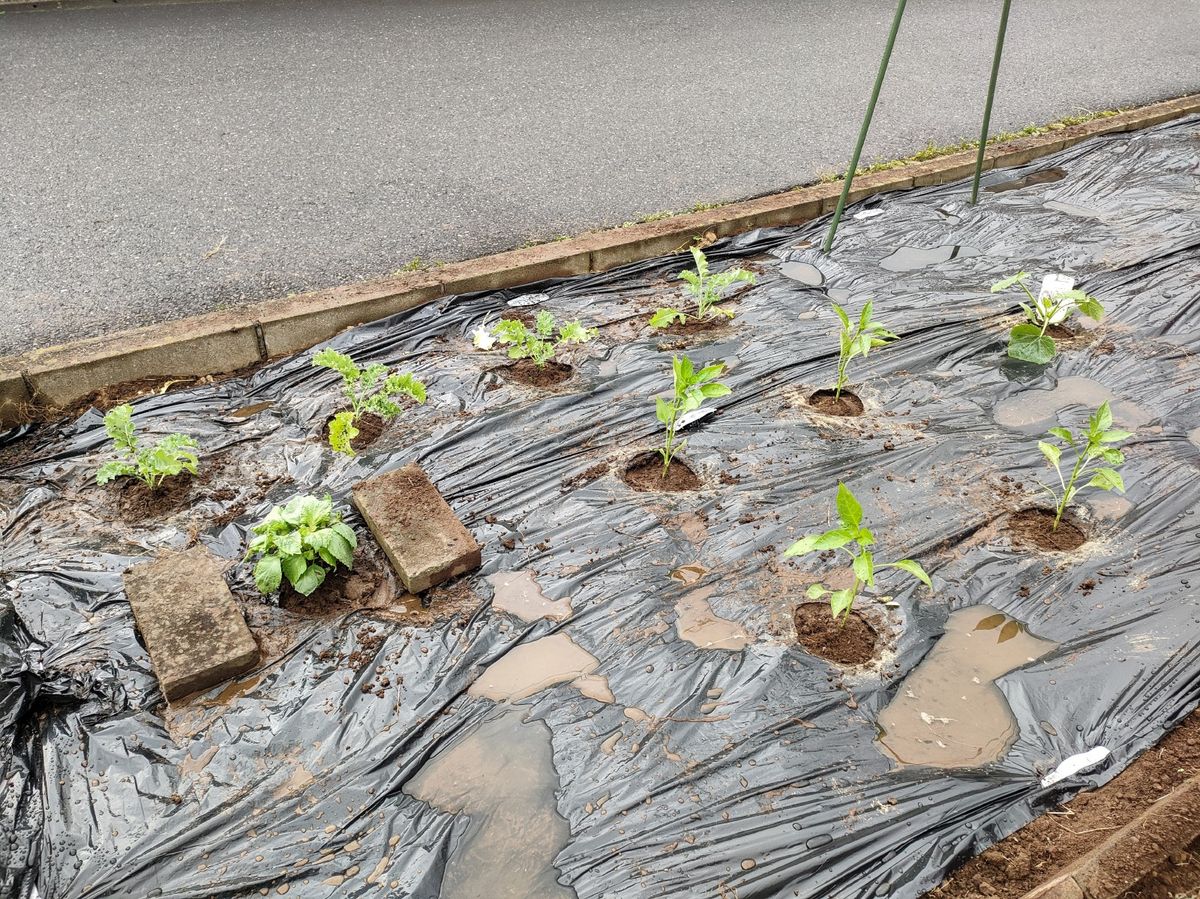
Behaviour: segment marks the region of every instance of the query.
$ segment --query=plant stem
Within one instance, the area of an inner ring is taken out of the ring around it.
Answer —
[[[847,606],[843,614],[839,616],[838,623],[839,630],[843,628],[848,620],[853,605],[853,601],[857,596],[861,583],[856,573],[855,576],[852,591],[853,591],[850,605]]]
[[[1072,488],[1082,470],[1086,457],[1086,453],[1080,452],[1064,490],[1063,496],[1058,505],[1054,522],[1052,528],[1052,532],[1056,531],[1064,512],[1069,498],[1072,494]]]

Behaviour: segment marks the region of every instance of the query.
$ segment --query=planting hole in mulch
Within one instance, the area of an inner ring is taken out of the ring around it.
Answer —
[[[1035,547],[1045,551],[1062,552],[1075,550],[1086,542],[1087,536],[1082,527],[1073,520],[1069,514],[1065,514],[1054,530],[1054,511],[1035,507],[1021,510],[1008,516],[1008,529],[1018,544]]]
[[[132,478],[123,478],[117,500],[118,511],[123,520],[136,521],[160,519],[180,510],[187,505],[192,493],[195,479],[191,474],[186,473],[166,478],[157,489],[152,489],[142,482]]]
[[[621,479],[636,490],[647,492],[682,492],[700,489],[704,483],[682,457],[677,456],[672,460],[666,478],[663,477],[663,461],[657,453],[647,452],[634,457],[625,468]]]
[[[538,388],[546,388],[565,382],[573,376],[574,370],[570,364],[554,361],[538,366],[531,359],[522,359],[514,363],[498,367],[494,371],[510,382]]]
[[[857,395],[847,390],[842,390],[840,396],[832,389],[822,389],[815,392],[809,396],[808,402],[811,407],[824,414],[842,417],[854,417],[861,416],[864,412],[864,405]]]
[[[370,445],[377,441],[382,435],[387,425],[387,421],[374,413],[366,413],[359,416],[354,425],[360,433],[352,440],[352,447],[357,450]],[[320,434],[320,441],[328,440],[329,425],[337,413],[333,413],[327,418]],[[349,410],[337,410],[340,412]]]
[[[844,624],[840,624],[833,618],[829,603],[802,603],[796,607],[793,615],[798,642],[810,653],[841,665],[855,666],[868,664],[875,656],[881,640],[874,628],[857,612],[852,610]]]

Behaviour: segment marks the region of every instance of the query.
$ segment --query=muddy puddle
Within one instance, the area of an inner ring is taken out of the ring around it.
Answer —
[[[486,577],[494,591],[492,608],[508,613],[528,622],[543,619],[562,621],[571,617],[573,611],[569,597],[556,600],[547,598],[530,571],[500,572]]]
[[[593,685],[587,678],[600,666],[597,658],[579,646],[566,633],[558,633],[515,646],[484,670],[468,690],[468,695],[488,698],[498,701],[518,701],[557,684],[582,681],[584,685]]]
[[[825,283],[825,277],[818,268],[812,264],[795,261],[783,262],[779,267],[780,273],[787,277],[804,285],[812,287],[819,287]]]
[[[942,245],[928,249],[908,246],[900,248],[878,262],[882,268],[895,272],[905,272],[919,270],[958,258],[965,258],[982,255],[982,250],[966,245]]]
[[[985,188],[986,193],[1001,193],[1018,190],[1033,186],[1058,182],[1065,178],[1067,173],[1065,169],[1054,167],[1035,172],[1018,179],[1003,181]]]
[[[879,741],[886,752],[901,763],[952,768],[980,766],[1001,759],[1018,736],[1018,726],[1007,701],[995,681],[1002,676],[1051,652],[1058,644],[1032,636],[1021,622],[983,604],[951,613],[945,631],[932,650],[900,686],[895,697],[879,716]]]
[[[569,824],[557,811],[556,798],[559,782],[553,761],[550,729],[540,721],[524,722],[521,711],[510,709],[484,721],[430,759],[404,787],[405,793],[442,811],[468,818],[446,860],[439,898],[448,899],[573,899],[575,891],[558,883],[554,860],[570,838]]]
[[[702,649],[712,649],[740,651],[751,641],[751,636],[738,622],[720,617],[712,610],[709,600],[715,590],[714,586],[690,591],[676,603],[676,629],[680,638]]]
[[[1109,401],[1115,425],[1132,430],[1153,420],[1154,416],[1134,403],[1117,398],[1111,390],[1094,380],[1079,376],[1063,377],[1052,390],[1039,389],[1023,391],[998,402],[993,409],[994,420],[1001,426],[1031,434],[1041,434],[1061,423],[1073,431],[1085,425],[1086,418],[1103,402]],[[1079,415],[1060,422],[1060,413],[1072,407],[1079,407]]]

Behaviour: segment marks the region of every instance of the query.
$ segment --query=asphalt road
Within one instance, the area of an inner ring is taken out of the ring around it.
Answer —
[[[413,258],[451,261],[632,219],[644,213],[751,196],[809,181],[847,161],[890,19],[893,0],[393,0],[233,0],[226,1],[6,13],[0,23],[0,354],[392,272]],[[1200,90],[1200,2],[1089,0],[1015,3],[993,125],[998,131],[1092,110],[1143,103]],[[909,6],[866,156],[889,157],[976,135],[1000,0],[915,0]]]

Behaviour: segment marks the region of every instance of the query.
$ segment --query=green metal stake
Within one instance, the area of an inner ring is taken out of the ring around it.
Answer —
[[[845,177],[842,191],[822,249],[822,253],[829,253],[848,198],[853,178],[857,168],[889,62],[905,8],[907,0],[898,0],[896,9],[883,56],[881,60],[871,96],[860,130],[852,159]]]
[[[989,129],[994,97],[1005,38],[1011,0],[1004,0],[993,60],[987,97],[972,186],[970,204],[976,205]]]

